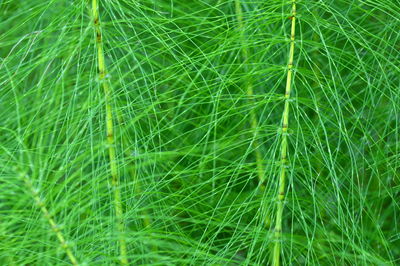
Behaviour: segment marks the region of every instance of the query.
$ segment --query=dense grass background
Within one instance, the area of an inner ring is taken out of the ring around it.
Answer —
[[[118,263],[118,238],[126,239],[130,264],[175,265],[266,265],[270,263],[273,246],[280,156],[281,125],[289,48],[291,1],[230,0],[178,1],[166,0],[100,1],[100,17],[109,83],[113,92],[111,98],[125,232],[117,230],[106,137],[105,96],[98,76],[97,53],[91,14],[91,1],[50,0],[46,1],[0,0],[0,264],[5,265],[64,265],[71,262],[65,251],[71,251],[79,263],[90,265],[112,265]],[[295,70],[290,108],[287,190],[283,214],[282,265],[395,265],[400,263],[399,203],[400,187],[400,68],[400,6],[397,0],[365,1],[336,0],[320,1],[302,0],[297,3]],[[258,189],[257,151],[262,155],[265,190]],[[251,128],[252,112],[256,116],[257,130]],[[242,7],[243,21],[238,20],[238,4]],[[250,84],[255,92],[252,96],[246,92]],[[67,245],[61,245],[59,234],[65,238]]]

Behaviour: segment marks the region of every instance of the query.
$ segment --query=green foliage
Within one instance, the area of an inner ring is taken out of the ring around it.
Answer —
[[[98,56],[90,1],[66,0],[36,1],[2,0],[0,7],[0,265],[65,265],[71,263],[70,250],[79,263],[91,265],[115,265],[120,258],[118,241],[122,238],[126,240],[130,264],[175,265],[268,265],[273,251],[279,177],[282,118],[290,45],[291,1],[241,1],[243,20],[238,22],[234,0],[174,1],[170,0],[100,1],[100,22],[109,83],[112,90],[110,101],[114,118],[115,144],[125,231],[118,230],[106,135],[106,101],[98,72]],[[282,265],[394,265],[400,263],[399,205],[400,187],[400,68],[399,2],[393,0],[365,1],[334,0],[322,1],[300,0],[297,4],[294,78],[291,96],[286,179],[286,196],[282,220]],[[261,152],[265,189],[260,189],[256,153]],[[256,135],[252,126],[252,112],[256,118]],[[254,94],[246,90],[250,80]],[[64,245],[58,235],[65,237]]]

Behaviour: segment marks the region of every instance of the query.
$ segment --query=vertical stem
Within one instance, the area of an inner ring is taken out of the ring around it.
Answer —
[[[114,125],[113,117],[113,113],[111,99],[111,88],[107,76],[106,64],[105,63],[103,47],[102,35],[99,15],[98,0],[92,0],[92,15],[95,32],[96,43],[99,75],[99,82],[102,84],[105,96],[106,118],[106,124],[107,140],[109,155],[112,188],[114,193],[114,205],[116,217],[119,242],[120,256],[120,263],[123,265],[128,265],[127,254],[127,249],[126,242],[123,236],[124,231],[123,214],[121,199],[120,184],[116,155],[113,123]]]
[[[296,10],[296,0],[292,0],[291,26],[290,47],[289,56],[288,69],[285,93],[285,102],[283,114],[282,129],[281,127],[282,136],[280,152],[280,170],[277,201],[277,211],[276,216],[275,235],[274,233],[275,240],[275,244],[273,254],[273,266],[280,266],[281,245],[282,231],[282,217],[285,197],[287,157],[287,153],[288,143],[287,135],[289,118],[289,101],[292,88],[293,64],[294,53],[295,43],[295,32]]]
[[[56,223],[53,217],[52,217],[44,203],[40,197],[38,192],[33,186],[30,179],[26,176],[23,176],[26,185],[30,191],[31,194],[36,204],[40,209],[43,214],[43,215],[49,224],[52,230],[55,234],[57,238],[60,243],[62,249],[64,250],[68,257],[72,265],[79,265],[79,264],[76,258],[66,240],[61,230],[57,224]]]
[[[258,123],[256,115],[252,108],[250,111],[250,126],[253,133],[254,140],[253,145],[255,152],[257,173],[261,189],[264,189],[264,171],[263,160],[261,152],[259,148],[259,143],[257,138],[258,136]],[[246,47],[244,31],[243,13],[240,0],[235,0],[235,11],[241,38],[242,54],[244,66],[246,73],[248,69],[247,65],[249,60],[248,51]],[[253,85],[250,78],[246,78],[246,93],[252,103],[254,94],[253,91]]]

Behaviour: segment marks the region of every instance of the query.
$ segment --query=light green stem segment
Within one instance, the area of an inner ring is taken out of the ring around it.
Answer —
[[[290,48],[289,54],[288,69],[285,93],[285,102],[283,114],[282,129],[282,136],[280,152],[280,170],[277,201],[276,223],[275,228],[275,242],[273,254],[273,266],[280,266],[281,245],[282,237],[282,217],[285,197],[286,177],[287,156],[288,142],[287,135],[289,119],[289,101],[292,88],[293,64],[294,57],[295,39],[296,6],[296,0],[292,0],[292,4],[291,25]]]
[[[253,145],[255,152],[257,172],[258,177],[261,190],[264,189],[264,168],[262,155],[259,147],[258,136],[258,123],[256,115],[253,109],[251,109],[249,114],[250,116],[250,125],[254,138]],[[242,49],[242,53],[243,61],[245,67],[246,73],[248,70],[247,64],[249,60],[248,50],[245,45],[246,45],[244,32],[245,32],[243,13],[240,0],[235,0],[235,8],[236,16],[238,23],[238,28],[240,32]],[[253,90],[253,85],[251,79],[246,78],[246,93],[251,102],[254,95]]]
[[[112,187],[114,194],[114,204],[119,236],[120,263],[123,265],[128,265],[127,254],[127,246],[124,237],[123,209],[122,208],[120,186],[117,161],[116,156],[114,133],[113,124],[114,124],[113,117],[113,113],[111,99],[111,88],[108,80],[103,48],[102,33],[100,24],[98,0],[92,0],[92,18],[95,31],[99,76],[99,82],[102,84],[105,96],[106,114],[106,123],[107,141],[109,154]]]
[[[36,204],[40,209],[43,215],[49,224],[52,230],[55,234],[57,238],[60,243],[62,249],[64,250],[68,257],[72,265],[79,265],[79,264],[72,250],[68,244],[61,230],[57,224],[56,223],[54,219],[50,214],[46,206],[40,197],[39,194],[34,188],[30,180],[27,176],[23,176],[25,182],[32,195],[33,198]]]

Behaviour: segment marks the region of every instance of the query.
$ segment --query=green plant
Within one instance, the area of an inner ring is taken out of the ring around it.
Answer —
[[[257,169],[257,173],[261,188],[264,189],[264,173],[265,173],[263,160],[258,139],[258,120],[255,113],[254,109],[249,110],[250,119],[249,123],[251,128],[253,132],[254,138],[253,144],[256,162]],[[244,67],[244,71],[248,73],[252,70],[248,67],[249,61],[249,55],[247,46],[244,21],[243,20],[243,12],[240,0],[235,0],[235,6],[236,18],[238,22],[238,29],[240,32],[240,38],[242,50],[242,55]],[[251,77],[247,77],[244,81],[246,93],[250,100],[249,104],[253,104],[253,100],[254,96],[252,80]]]
[[[121,199],[119,170],[118,167],[115,145],[116,145],[114,137],[114,119],[112,97],[112,90],[108,79],[103,48],[102,31],[100,23],[99,7],[97,0],[92,0],[92,16],[97,50],[97,54],[99,74],[99,83],[101,83],[104,91],[106,110],[106,136],[107,140],[110,164],[111,178],[112,189],[114,196],[114,201],[116,220],[119,235],[124,233],[125,230],[124,225],[123,213]],[[126,242],[123,235],[120,236],[119,237],[120,260],[122,265],[128,265]]]
[[[287,76],[285,92],[284,97],[285,98],[284,109],[282,117],[281,142],[280,151],[280,169],[278,187],[277,204],[275,232],[275,240],[273,258],[273,265],[280,265],[281,243],[280,245],[282,230],[282,220],[284,204],[286,185],[286,168],[290,167],[287,162],[288,151],[288,139],[289,117],[289,104],[292,87],[293,80],[294,58],[295,39],[296,17],[297,16],[296,9],[296,0],[292,0],[292,10],[290,18],[291,22],[290,41],[290,46],[288,64]]]
[[[69,264],[108,265],[122,264],[179,265],[393,265],[399,264],[400,242],[398,223],[400,97],[399,90],[399,5],[392,0],[374,1],[297,1],[294,15],[291,1],[206,0],[202,1],[122,1],[0,0],[0,263],[4,265],[65,265]],[[294,43],[290,36],[295,26],[296,31]],[[97,41],[96,32],[101,34],[101,42]],[[102,24],[95,23],[99,13]]]

